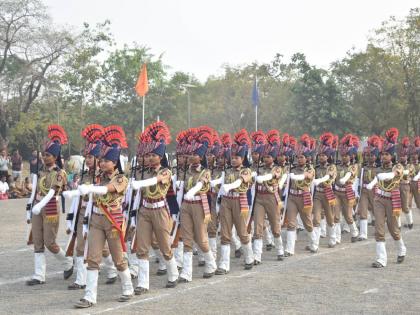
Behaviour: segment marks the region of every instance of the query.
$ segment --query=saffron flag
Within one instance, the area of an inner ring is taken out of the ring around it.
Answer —
[[[144,97],[147,93],[149,89],[148,84],[147,73],[147,69],[146,64],[143,64],[135,87],[136,92],[139,96],[143,96]]]

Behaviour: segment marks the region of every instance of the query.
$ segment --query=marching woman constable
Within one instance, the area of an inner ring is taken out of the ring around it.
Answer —
[[[307,157],[313,155],[313,148],[311,148],[311,140],[309,136],[305,134],[300,138],[300,143],[296,150],[297,166],[290,170],[290,187],[288,192],[288,196],[286,208],[287,228],[287,241],[284,255],[287,257],[294,255],[296,237],[297,215],[299,214],[302,220],[304,226],[309,236],[310,241],[309,250],[314,253],[318,251],[318,248],[315,242],[315,233],[313,232],[312,213],[312,199],[310,189],[313,179],[315,175],[315,171],[312,166],[308,163]]]
[[[32,195],[27,206],[28,212],[28,222],[32,222],[32,232],[35,256],[35,272],[31,279],[26,282],[27,285],[37,285],[45,283],[46,264],[44,251],[46,247],[60,262],[64,270],[64,279],[68,279],[73,274],[73,258],[65,256],[65,252],[60,248],[56,242],[56,238],[59,226],[58,198],[66,183],[66,173],[62,170],[61,151],[61,146],[67,143],[67,136],[63,128],[58,125],[50,125],[48,128],[48,138],[51,140],[46,144],[43,155],[44,167],[39,173],[37,188],[33,188],[35,194]],[[30,209],[34,197],[37,203]],[[32,218],[29,217],[32,211]]]
[[[184,183],[184,199],[182,203],[181,214],[181,233],[184,245],[183,268],[178,282],[188,282],[192,281],[193,242],[195,241],[203,253],[205,262],[205,271],[202,277],[207,278],[212,277],[217,267],[215,261],[213,254],[210,250],[209,245],[207,231],[207,224],[211,221],[210,207],[208,202],[207,193],[210,189],[211,173],[207,167],[206,158],[207,148],[213,144],[213,130],[208,127],[204,126],[196,129],[196,134],[195,139],[189,151],[189,167],[187,171]]]
[[[402,181],[404,168],[401,164],[393,165],[392,161],[396,153],[396,147],[399,131],[395,128],[391,128],[386,132],[384,145],[381,152],[382,166],[377,169],[376,176],[366,187],[371,190],[376,186],[374,206],[375,224],[376,254],[376,260],[372,265],[373,268],[381,268],[387,266],[387,255],[385,241],[385,221],[392,237],[396,243],[398,251],[397,263],[403,263],[406,253],[406,248],[401,236],[400,230],[398,226],[398,219],[401,213],[400,181]]]
[[[398,155],[399,163],[403,166],[404,170],[403,173],[403,177],[400,182],[400,189],[402,209],[405,215],[406,219],[406,224],[404,225],[411,229],[413,228],[413,217],[412,212],[409,208],[410,199],[412,199],[410,188],[411,175],[415,173],[415,169],[413,165],[408,162],[408,157],[410,145],[410,141],[408,137],[404,137],[402,140],[398,150]],[[401,228],[401,222],[399,219],[399,224]]]
[[[230,160],[232,168],[226,171],[225,179],[220,192],[222,197],[220,213],[221,235],[221,255],[218,268],[215,273],[218,275],[223,275],[229,272],[230,268],[230,245],[232,234],[232,228],[234,224],[244,250],[245,262],[245,269],[251,269],[254,261],[250,237],[247,231],[246,221],[248,216],[249,209],[247,197],[247,193],[252,183],[252,178],[251,171],[248,167],[249,164],[247,154],[251,142],[247,132],[244,128],[234,136],[234,142],[230,150],[226,152],[228,161]]]
[[[133,294],[133,287],[131,281],[131,277],[127,262],[124,258],[124,252],[126,251],[124,239],[125,224],[122,212],[122,201],[128,184],[128,180],[122,173],[119,156],[122,148],[127,148],[125,134],[121,127],[113,125],[105,128],[104,133],[104,143],[101,150],[100,173],[97,185],[82,185],[78,188],[81,195],[92,194],[93,198],[93,206],[89,224],[87,262],[88,263],[85,296],[79,302],[75,304],[75,308],[87,308],[96,304],[99,266],[102,256],[102,251],[106,242],[108,243],[109,249],[120,278],[122,286],[122,294],[118,300],[122,302],[129,300]]]
[[[274,242],[276,247],[278,260],[283,260],[284,253],[281,235],[280,219],[282,204],[280,194],[280,190],[283,186],[287,178],[287,174],[283,173],[283,169],[281,167],[274,165],[274,161],[279,152],[281,139],[278,130],[271,130],[266,134],[267,142],[260,154],[263,156],[264,166],[258,169],[258,174],[256,177],[256,188],[254,213],[254,239],[253,250],[255,259],[254,264],[261,264],[261,259],[263,244],[262,240],[263,236],[265,216],[267,215],[268,219],[274,238]]]
[[[166,145],[170,143],[170,133],[168,128],[164,122],[156,122],[146,128],[142,135],[139,151],[139,155],[147,155],[149,162],[149,168],[145,174],[145,180],[133,181],[133,190],[141,189],[142,203],[138,215],[137,232],[136,237],[137,241],[138,275],[138,283],[134,294],[139,295],[149,292],[149,250],[152,242],[153,234],[155,235],[161,252],[166,262],[168,279],[166,287],[171,288],[175,287],[178,277],[178,273],[177,264],[172,251],[170,241],[170,237],[172,222],[166,196],[171,185],[171,172],[168,168],[168,164],[165,153],[166,149]]]
[[[351,233],[351,242],[356,242],[358,239],[359,232],[353,219],[353,207],[356,201],[356,197],[353,188],[353,184],[356,179],[358,172],[358,168],[355,159],[360,140],[355,135],[348,134],[341,139],[339,148],[342,161],[337,167],[337,174],[334,188],[337,201],[335,215],[336,243],[341,243],[341,232],[340,219],[342,214],[346,222],[349,225]]]

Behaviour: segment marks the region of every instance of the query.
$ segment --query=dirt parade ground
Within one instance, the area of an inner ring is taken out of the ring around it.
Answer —
[[[31,247],[26,246],[25,239],[28,227],[25,222],[25,200],[13,200],[0,202],[1,223],[0,240],[0,314],[124,314],[128,313],[149,314],[246,314],[254,313],[275,314],[418,314],[420,310],[419,288],[420,278],[420,212],[414,211],[415,222],[412,231],[404,227],[402,235],[407,247],[407,257],[403,264],[396,265],[397,252],[394,242],[387,234],[388,266],[382,269],[374,269],[370,266],[375,257],[375,242],[373,238],[373,228],[369,226],[369,240],[351,244],[349,234],[343,234],[342,244],[332,249],[328,248],[326,239],[321,239],[320,251],[316,254],[310,254],[304,250],[306,243],[306,236],[304,232],[299,233],[295,256],[288,258],[281,262],[276,260],[275,251],[263,252],[263,263],[249,271],[243,270],[243,260],[231,257],[231,272],[224,276],[215,276],[208,280],[202,279],[203,267],[198,267],[195,257],[193,282],[186,284],[180,284],[174,289],[165,289],[166,276],[156,276],[157,264],[151,264],[150,293],[141,297],[137,296],[127,303],[116,302],[120,292],[119,281],[112,285],[105,285],[104,274],[99,277],[98,304],[87,311],[74,309],[72,305],[83,296],[83,291],[69,291],[66,287],[74,281],[74,276],[65,282],[57,263],[51,254],[47,254],[47,275],[46,284],[30,288],[24,284],[33,273],[33,252]],[[64,232],[64,215],[59,232],[59,244],[64,247],[67,238]]]

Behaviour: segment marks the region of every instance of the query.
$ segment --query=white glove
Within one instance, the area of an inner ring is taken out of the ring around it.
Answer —
[[[184,181],[176,181],[176,188],[179,189],[180,189],[181,185],[183,182]]]
[[[264,174],[266,175],[261,175],[256,177],[256,179],[257,183],[262,184],[263,182],[271,180],[273,177],[273,175],[271,174]]]
[[[403,173],[403,175],[409,175],[410,170],[409,172],[409,170],[404,170]]]
[[[65,198],[70,199],[71,199],[77,196],[80,196],[80,193],[78,189],[73,189],[75,190],[65,191],[62,193]]]
[[[365,187],[369,190],[372,190],[375,185],[376,185],[378,181],[377,177],[376,177]]]
[[[331,177],[328,174],[326,175],[321,178],[314,179],[313,182],[314,185],[317,186],[322,183],[326,181]]]
[[[414,181],[418,181],[420,178],[420,170],[417,175],[413,178]]]
[[[193,198],[197,192],[198,192],[202,189],[203,185],[203,183],[201,182],[199,182],[193,187],[185,194],[184,199],[189,200],[193,199]]]
[[[222,185],[223,192],[226,194],[229,193],[230,190],[238,188],[241,185],[242,181],[241,179],[237,179],[236,181],[230,184],[226,184]]]
[[[378,181],[379,180],[383,181],[386,180],[390,180],[394,178],[395,176],[396,175],[392,172],[389,172],[385,173],[381,173],[377,174]]]
[[[32,213],[35,215],[39,215],[40,211],[41,213],[42,208],[44,208],[50,200],[54,197],[55,193],[54,189],[50,189],[46,196],[42,197],[44,198],[32,208]]]
[[[294,173],[290,173],[290,178],[293,180],[303,180],[305,179],[305,175],[304,174],[296,175]]]
[[[279,189],[282,189],[288,177],[288,174],[283,174],[279,182]]]
[[[135,228],[136,226],[136,217],[131,217],[130,220],[130,227],[131,227]]]
[[[89,229],[87,224],[83,224],[83,235],[84,237],[87,236]]]
[[[224,173],[222,173],[222,176],[217,179],[215,179],[211,181],[210,182],[211,187],[214,187],[223,183],[224,179]]]
[[[78,191],[79,191],[81,195],[85,195],[89,193],[90,193],[90,186],[93,186],[91,185],[81,184],[83,185],[78,186]]]
[[[67,230],[68,230],[72,231],[72,220],[66,220],[66,224]]]
[[[253,171],[251,174],[251,176],[254,180],[255,177],[257,177],[257,172]]]
[[[347,172],[344,177],[342,177],[339,181],[341,185],[343,185],[349,180],[351,176],[351,172]]]
[[[31,211],[26,211],[26,220],[29,222],[31,219]]]
[[[133,189],[136,190],[140,189],[140,188],[152,186],[157,184],[157,177],[152,177],[154,178],[144,179],[146,180],[133,181],[132,184]]]

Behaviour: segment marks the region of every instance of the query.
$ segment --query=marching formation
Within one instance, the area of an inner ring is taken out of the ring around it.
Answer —
[[[48,126],[48,141],[43,150],[44,168],[33,177],[33,191],[27,205],[27,223],[32,225],[27,243],[34,246],[34,274],[27,284],[33,286],[45,283],[46,265],[45,246],[62,265],[65,280],[76,273],[75,282],[67,287],[71,290],[84,290],[84,296],[74,304],[78,308],[88,308],[96,304],[99,270],[103,265],[108,285],[121,278],[121,303],[149,292],[149,260],[153,251],[159,262],[158,275],[167,275],[167,288],[193,281],[193,252],[198,251],[199,266],[204,266],[203,279],[229,273],[232,245],[235,258],[243,257],[245,270],[262,264],[264,241],[267,250],[275,249],[278,260],[293,259],[298,231],[306,230],[308,243],[305,249],[311,253],[318,253],[320,237],[327,237],[330,249],[341,243],[342,229],[351,232],[351,242],[367,240],[369,221],[375,227],[376,255],[371,267],[380,268],[387,266],[387,254],[385,240],[385,224],[398,249],[397,263],[403,263],[407,250],[401,236],[401,210],[405,216],[407,229],[413,228],[412,198],[420,206],[420,137],[399,139],[398,129],[390,128],[383,136],[373,135],[362,143],[357,136],[348,134],[341,138],[329,132],[316,139],[304,134],[298,139],[276,130],[249,132],[241,130],[233,135],[219,133],[207,126],[188,129],[177,134],[175,159],[170,163],[166,147],[171,143],[171,131],[163,121],[148,126],[138,137],[139,144],[128,174],[124,174],[120,160],[121,150],[128,147],[124,130],[119,126],[88,125],[81,133],[86,142],[80,185],[73,191],[64,191],[66,176],[61,164],[61,146],[67,143],[66,133],[60,125]],[[63,198],[69,200],[66,219],[69,239],[66,249],[60,248],[56,241],[59,224],[60,205]],[[286,230],[286,240],[282,239],[282,228]]]

